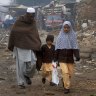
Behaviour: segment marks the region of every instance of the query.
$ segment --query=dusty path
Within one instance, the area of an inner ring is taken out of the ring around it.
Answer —
[[[6,35],[7,38],[4,41],[2,46],[0,43],[0,96],[96,96],[96,62],[94,62],[86,60],[82,60],[77,64],[75,66],[75,74],[72,80],[71,94],[65,95],[63,91],[63,87],[60,79],[60,83],[59,86],[57,86],[51,87],[48,82],[44,85],[42,84],[41,79],[41,72],[35,74],[34,78],[32,80],[32,85],[27,87],[26,89],[19,89],[16,83],[15,65],[15,62],[12,57],[11,52],[6,52],[5,49],[7,43],[6,43],[8,40],[8,36]],[[41,32],[41,38],[43,42],[48,33]],[[54,34],[54,33],[49,33],[50,34]],[[59,33],[55,33],[55,35]],[[60,71],[59,69],[58,67],[58,71]],[[45,38],[42,38],[43,37]]]
[[[72,84],[71,93],[67,95],[64,95],[63,90],[63,86],[62,88],[61,80],[59,86],[51,87],[48,82],[44,85],[41,83],[41,72],[38,74],[37,72],[36,74],[32,80],[32,82],[33,82],[31,86],[29,86],[25,89],[19,89],[17,85],[16,84],[15,67],[15,62],[12,58],[11,53],[7,52],[4,51],[4,49],[0,49],[0,96],[96,96],[96,64],[95,64],[91,62],[85,63],[83,60],[83,64],[81,61],[82,64],[77,63],[79,64],[76,67],[75,74],[72,80]]]

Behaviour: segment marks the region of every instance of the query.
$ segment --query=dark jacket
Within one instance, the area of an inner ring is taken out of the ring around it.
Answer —
[[[52,60],[54,60],[55,47],[56,46],[52,45],[51,48],[48,48],[47,44],[43,45],[41,48],[42,58],[42,62],[45,63],[52,63]]]
[[[78,49],[58,49],[58,50],[57,49],[55,54],[55,60],[57,60],[58,62],[62,62],[62,63],[74,63],[74,57],[76,57],[76,60],[79,60],[80,59],[80,56],[79,56],[79,50]],[[74,57],[73,56],[74,56]]]
[[[14,46],[18,47],[19,48],[26,49],[30,49],[35,51],[39,50],[41,46],[41,42],[39,36],[38,31],[36,27],[36,23],[35,20],[31,21],[28,20],[25,14],[24,16],[20,16],[20,17],[15,23],[12,28],[9,39],[8,48],[9,50],[13,51]]]

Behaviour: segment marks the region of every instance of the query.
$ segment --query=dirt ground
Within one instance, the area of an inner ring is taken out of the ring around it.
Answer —
[[[41,72],[37,72],[32,80],[32,84],[31,86],[27,86],[26,89],[19,89],[16,83],[15,65],[15,60],[12,59],[12,56],[10,52],[6,52],[5,49],[6,48],[1,48],[0,51],[0,96],[96,96],[96,66],[95,62],[93,62],[87,61],[87,62],[83,60],[80,62],[76,64],[75,65],[75,73],[71,82],[72,82],[71,90],[70,94],[65,95],[64,92],[63,87],[60,79],[60,84],[57,86],[53,86],[55,87],[50,86],[48,82],[44,85],[42,84],[41,80],[42,76],[41,78]],[[58,71],[60,71],[59,67],[58,66]]]
[[[15,60],[12,57],[12,53],[8,51],[4,51],[6,50],[6,45],[8,40],[8,36],[6,35],[7,38],[3,40],[5,42],[1,42],[4,44],[2,46],[0,43],[0,96],[92,96],[96,96],[96,62],[93,62],[89,60],[81,60],[80,62],[76,62],[75,66],[74,75],[71,82],[71,88],[70,93],[66,95],[64,93],[64,91],[61,80],[60,78],[60,82],[58,86],[55,86],[53,87],[49,85],[49,81],[48,83],[47,81],[45,85],[42,84],[41,79],[41,72],[36,72],[36,73],[32,79],[32,84],[31,86],[27,86],[26,89],[19,89],[17,85],[16,78]],[[60,70],[59,66],[58,69],[59,75],[61,78]],[[44,37],[44,34],[43,32],[41,35],[41,38]],[[54,35],[58,34],[59,33],[55,33],[56,34]],[[41,40],[43,41],[44,38]],[[51,34],[55,34],[53,33],[51,33]],[[2,33],[1,35],[3,36]]]

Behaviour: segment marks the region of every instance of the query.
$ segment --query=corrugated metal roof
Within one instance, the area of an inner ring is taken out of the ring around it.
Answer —
[[[8,8],[7,8],[0,6],[0,12],[4,13],[3,12],[5,13],[8,12]]]
[[[66,4],[71,3],[75,3],[77,1],[75,0],[61,0],[59,1]]]

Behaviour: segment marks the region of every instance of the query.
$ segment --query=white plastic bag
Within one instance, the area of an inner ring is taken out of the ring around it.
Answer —
[[[52,82],[56,84],[57,86],[59,83],[59,79],[58,75],[57,66],[56,62],[52,62],[53,69],[52,72]]]

